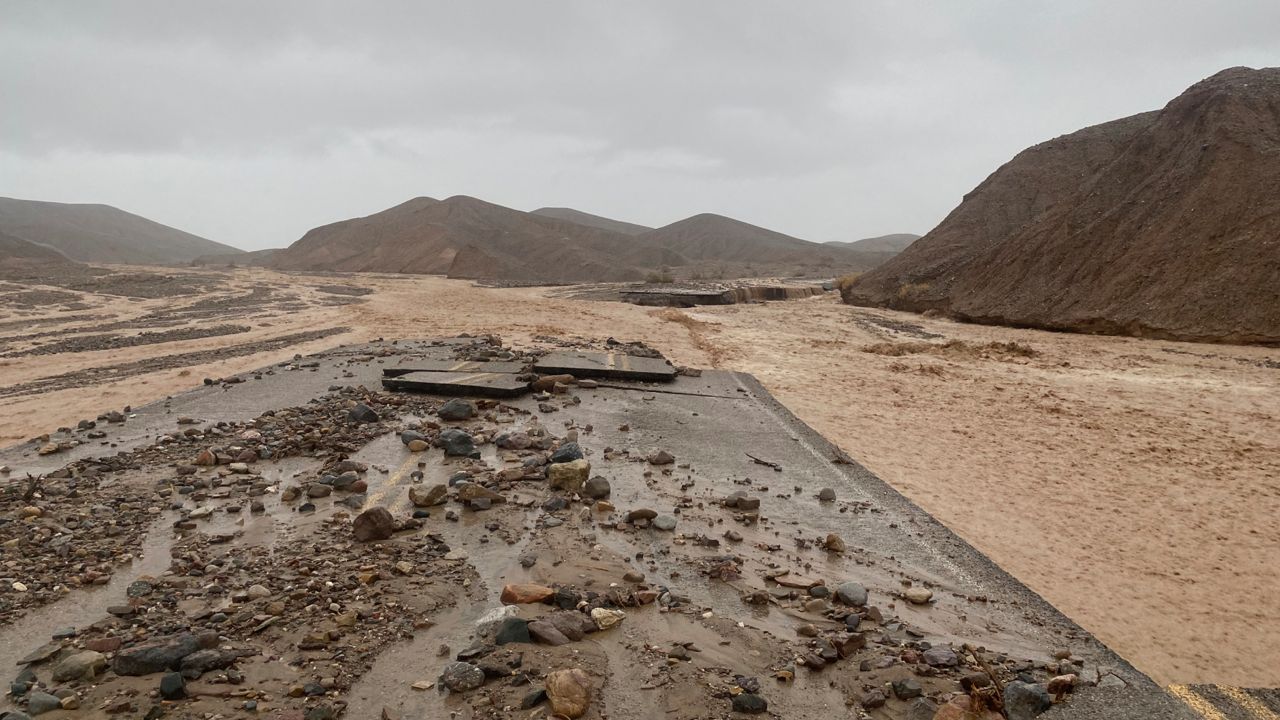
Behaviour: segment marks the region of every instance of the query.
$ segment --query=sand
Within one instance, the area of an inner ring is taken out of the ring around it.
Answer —
[[[6,445],[111,409],[157,400],[211,377],[234,374],[333,345],[377,338],[492,332],[528,344],[543,336],[613,337],[648,342],[679,363],[753,372],[789,408],[1161,683],[1276,684],[1280,653],[1280,532],[1273,519],[1280,513],[1280,368],[1265,364],[1280,357],[1274,349],[1193,344],[983,327],[839,305],[833,297],[680,311],[564,298],[558,290],[488,289],[434,277],[300,277],[247,268],[229,274],[229,295],[260,283],[290,290],[297,300],[202,320],[251,324],[249,333],[112,350],[0,359],[0,389],[60,373],[252,342],[306,330],[348,326],[349,332],[279,350],[139,374],[113,382],[96,377],[76,388],[0,398],[0,441]],[[113,314],[112,322],[176,304],[172,298],[137,302],[86,294],[91,310],[43,312],[0,307],[0,342],[19,349],[30,331],[67,326],[39,320]],[[359,304],[330,306],[313,286],[338,282],[376,289]],[[983,349],[990,343],[1018,343],[1012,348]],[[102,320],[86,320],[83,329],[91,333]]]

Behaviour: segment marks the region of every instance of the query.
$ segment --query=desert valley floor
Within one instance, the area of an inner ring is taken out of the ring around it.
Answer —
[[[125,405],[141,405],[198,384],[337,345],[377,339],[493,333],[530,347],[553,338],[613,338],[647,343],[678,364],[751,372],[792,411],[1160,683],[1272,684],[1280,658],[1280,525],[1280,352],[1273,348],[1206,345],[986,327],[841,305],[834,294],[805,300],[677,310],[573,299],[564,288],[493,289],[429,276],[284,274],[250,269],[219,271],[116,267],[115,280],[82,283],[73,289],[0,283],[0,441],[4,447]]]

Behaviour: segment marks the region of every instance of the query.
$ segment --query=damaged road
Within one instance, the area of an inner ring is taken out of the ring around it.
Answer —
[[[505,363],[516,377],[543,360],[542,352],[502,347],[494,338],[459,338],[430,342],[381,342],[304,357],[240,377],[218,379],[161,403],[116,413],[0,452],[0,533],[0,666],[14,669],[7,701],[16,713],[54,717],[506,717],[711,718],[757,714],[783,718],[1190,718],[1193,714],[1098,641],[791,415],[750,376],[725,372],[671,372],[662,383],[572,376],[573,364],[555,363],[556,379],[531,373],[519,398],[450,398],[395,389],[400,369],[439,373],[463,363]]]

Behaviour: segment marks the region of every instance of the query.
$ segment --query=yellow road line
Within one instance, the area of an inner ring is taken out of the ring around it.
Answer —
[[[1206,699],[1186,685],[1169,685],[1167,690],[1189,707],[1196,713],[1207,720],[1230,720],[1222,713]]]
[[[368,503],[370,507],[379,503],[384,496],[393,488],[399,485],[401,480],[407,476],[406,471],[411,465],[415,465],[419,455],[413,452],[401,465],[383,484],[378,491],[370,494],[368,498]]]
[[[1235,687],[1217,686],[1217,688],[1243,709],[1259,720],[1280,720],[1280,715],[1272,711],[1256,698]]]

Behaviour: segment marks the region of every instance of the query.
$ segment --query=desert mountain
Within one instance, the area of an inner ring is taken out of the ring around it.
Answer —
[[[1221,342],[1280,342],[1280,170],[1280,69],[1232,68],[1196,84],[1160,110],[1094,126],[1024,150],[979,185],[941,224],[892,260],[844,289],[845,302],[914,310],[939,309],[964,319],[1001,324]]]
[[[517,283],[556,283],[628,281],[642,279],[657,269],[667,268],[674,277],[813,274],[830,275],[874,266],[885,259],[880,255],[813,243],[716,215],[701,215],[635,235],[535,212],[527,213],[462,195],[442,201],[421,197],[366,217],[343,221],[313,229],[288,248],[277,252],[269,261],[272,267],[290,270],[402,272],[447,275],[451,277]]]
[[[566,282],[589,280],[626,280],[639,278],[639,271],[625,263],[631,236],[542,215],[523,212],[465,196],[455,196],[443,201],[421,197],[369,216],[338,222],[311,230],[291,246],[276,253],[270,263],[275,268],[299,270],[366,271],[439,274],[476,279]]]
[[[910,233],[895,233],[852,241],[830,241],[826,244],[847,247],[851,249],[870,252],[900,253],[922,236]]]
[[[568,208],[545,207],[532,211],[532,214],[546,216],[580,224],[630,235],[638,235],[649,231],[654,228],[627,222],[620,221]]]
[[[269,267],[272,259],[279,249],[270,248],[261,250],[230,253],[222,253],[202,255],[191,260],[191,264],[195,266],[257,267]]]
[[[84,262],[147,264],[166,264],[186,262],[202,254],[239,252],[238,249],[191,234],[106,205],[94,204],[73,204],[0,198],[0,231],[21,239],[55,248],[71,259]]]

